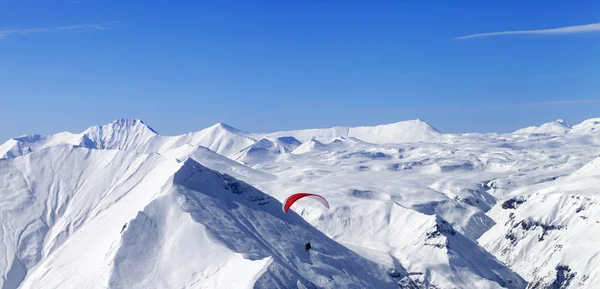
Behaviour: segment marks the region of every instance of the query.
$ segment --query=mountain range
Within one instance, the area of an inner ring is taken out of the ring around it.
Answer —
[[[600,212],[597,188],[600,181],[600,119],[596,118],[572,126],[560,120],[503,134],[444,134],[421,119],[369,127],[340,127],[251,134],[222,123],[180,136],[163,136],[140,120],[121,119],[77,133],[64,132],[52,135],[29,135],[12,138],[0,146],[0,268],[2,289],[31,288],[597,288],[600,284],[599,256]],[[288,195],[298,192],[311,192],[324,196],[331,205],[329,209],[309,200],[298,201],[287,214],[280,209]],[[303,243],[310,241],[313,248],[305,253]]]

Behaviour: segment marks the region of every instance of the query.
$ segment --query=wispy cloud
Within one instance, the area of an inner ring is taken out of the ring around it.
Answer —
[[[600,32],[600,23],[596,23],[592,24],[571,26],[557,28],[534,30],[528,30],[506,31],[486,33],[475,34],[454,38],[455,40],[484,37],[506,35],[541,35],[564,34],[586,33],[595,32]]]
[[[60,31],[73,30],[99,30],[110,29],[110,25],[116,23],[114,22],[107,24],[92,24],[78,25],[60,26],[56,27],[34,28],[25,29],[7,28],[0,28],[0,40],[11,36],[22,35],[28,35],[40,33],[44,33]]]

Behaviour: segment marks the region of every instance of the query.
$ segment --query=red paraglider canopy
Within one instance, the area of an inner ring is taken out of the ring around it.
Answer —
[[[288,197],[283,204],[283,211],[287,213],[290,207],[298,200],[305,197],[309,197],[314,199],[318,201],[326,207],[329,208],[329,204],[325,198],[319,195],[307,193],[297,193]]]

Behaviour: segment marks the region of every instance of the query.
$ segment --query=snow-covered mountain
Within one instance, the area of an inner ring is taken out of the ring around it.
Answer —
[[[141,120],[118,119],[106,125],[100,126],[94,126],[79,134],[65,132],[49,136],[31,135],[11,139],[0,146],[0,158],[9,158],[19,156],[58,144],[68,144],[99,149],[111,149],[131,151],[140,153],[165,152],[185,145],[202,146],[227,157],[239,156],[240,152],[255,144],[261,148],[266,146],[265,142],[271,142],[277,146],[283,147],[286,154],[302,144],[300,140],[316,138],[355,137],[368,142],[379,143],[394,142],[413,142],[427,140],[432,138],[439,134],[437,130],[420,120],[400,122],[394,124],[370,127],[359,127],[355,128],[339,127],[328,129],[321,129],[287,132],[279,132],[263,134],[255,134],[243,132],[223,123],[218,123],[200,131],[178,136],[163,136],[158,134]]]
[[[243,149],[230,157],[236,161],[245,164],[254,164],[274,161],[280,157],[284,156],[291,152],[301,144],[298,140],[293,137],[280,137],[275,139],[271,138],[263,138]]]
[[[322,143],[314,139],[311,139],[303,143],[291,152],[293,154],[301,154],[309,152],[315,150],[321,149],[325,147]]]
[[[501,206],[497,206],[490,213],[498,223],[479,240],[486,249],[500,258],[520,274],[530,280],[532,288],[596,288],[600,286],[600,253],[598,245],[600,241],[600,195],[598,189],[600,182],[600,157],[570,175],[546,183],[520,188],[506,197]]]
[[[2,288],[16,288],[42,264],[54,256],[68,259],[70,264],[77,266],[78,274],[70,275],[65,270],[48,276],[57,281],[65,282],[64,277],[90,279],[102,269],[99,262],[105,257],[103,251],[87,254],[81,251],[71,255],[56,253],[75,240],[71,237],[80,234],[86,238],[87,244],[76,244],[75,251],[85,248],[92,250],[102,250],[102,246],[108,245],[96,239],[115,235],[123,224],[127,222],[151,200],[161,186],[177,168],[177,163],[160,157],[155,154],[134,154],[114,150],[110,151],[84,149],[62,144],[19,157],[0,161],[0,196],[2,228],[0,232],[0,254],[5,258],[0,258],[0,270],[3,274]],[[37,287],[33,286],[17,288],[51,288],[51,284],[37,283]],[[104,212],[109,209],[123,209],[117,214],[108,215]],[[93,219],[104,224],[105,228],[95,225],[87,226]],[[66,287],[76,288],[76,283],[62,283]],[[58,266],[51,266],[50,269],[57,270]]]
[[[327,237],[294,213],[283,213],[280,202],[242,182],[209,169],[190,159],[180,162],[153,154],[135,154],[127,152],[96,150],[61,145],[0,162],[2,172],[0,202],[3,207],[0,253],[7,257],[0,260],[0,269],[3,273],[2,288],[221,288],[225,287],[238,288],[287,288],[292,285],[301,288],[365,288],[371,286],[379,288],[396,288],[383,267],[361,257]],[[302,251],[306,239],[315,243],[310,255]]]
[[[0,158],[8,158],[22,155],[60,144],[68,144],[76,146],[81,146],[91,148],[139,151],[140,147],[155,139],[158,135],[155,131],[139,120],[130,120],[120,119],[103,126],[93,126],[79,134],[75,134],[68,132],[64,132],[48,136],[33,135],[14,138],[0,146]]]
[[[391,124],[374,126],[354,127],[336,127],[324,129],[312,129],[292,131],[285,131],[267,134],[272,137],[287,136],[292,136],[301,141],[304,142],[314,138],[321,139],[332,139],[338,137],[353,137],[368,142],[380,144],[391,143],[419,142],[433,139],[441,133],[436,129],[422,120],[418,120],[404,121]]]
[[[596,288],[600,282],[596,250],[600,209],[595,191],[600,183],[598,152],[600,148],[600,119],[591,119],[572,126],[559,121],[506,134],[443,134],[421,120],[371,127],[317,129],[269,133],[247,133],[221,123],[199,131],[177,136],[162,136],[141,121],[120,119],[103,126],[94,126],[78,134],[66,132],[48,136],[25,136],[14,138],[0,146],[0,256],[1,288],[439,288]],[[288,214],[281,211],[281,202],[294,192],[312,192],[326,197],[330,204],[329,210],[310,200],[296,202]],[[302,247],[308,239],[314,247],[308,254]]]
[[[513,133],[520,134],[559,134],[566,133],[573,128],[564,121],[565,120],[560,119],[553,122],[545,123],[538,127],[537,126],[533,126],[517,130]]]
[[[600,118],[594,118],[592,119],[588,119],[577,125],[574,125],[571,132],[576,133],[594,132],[600,129]]]

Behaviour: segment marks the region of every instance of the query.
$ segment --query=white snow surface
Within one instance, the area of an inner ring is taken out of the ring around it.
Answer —
[[[561,120],[507,134],[443,134],[420,119],[373,127],[317,129],[269,133],[248,133],[220,123],[203,130],[179,136],[162,136],[139,120],[122,119],[75,134],[66,132],[48,136],[24,136],[11,139],[0,147],[0,289],[27,288],[599,288],[600,203],[598,197],[600,181],[600,117],[571,126]],[[330,210],[307,198],[296,202],[287,214],[281,211],[281,201],[296,192],[316,193],[328,199]],[[304,253],[304,242],[310,240],[313,250]]]

